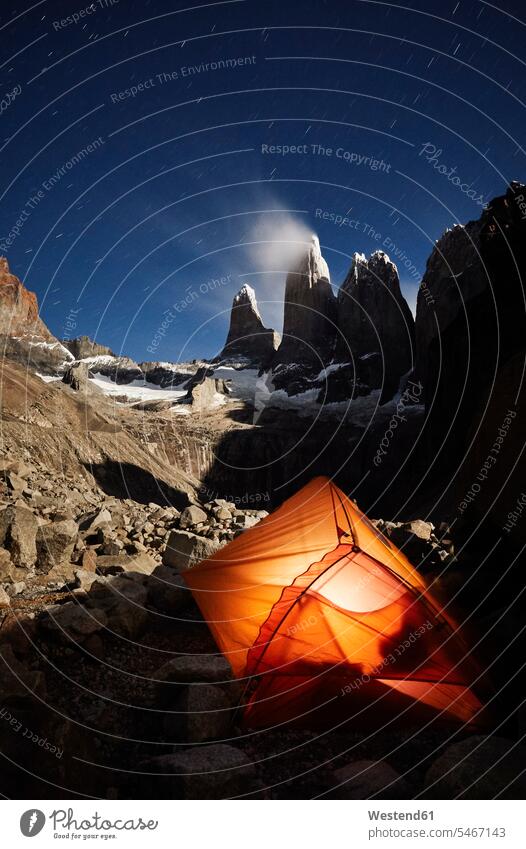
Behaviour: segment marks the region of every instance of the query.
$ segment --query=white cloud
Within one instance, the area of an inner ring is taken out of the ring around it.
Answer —
[[[274,214],[265,213],[255,218],[241,242],[246,256],[245,266],[240,275],[240,282],[249,282],[254,288],[264,323],[280,331],[283,320],[283,303],[286,274],[297,262],[299,257],[311,243],[312,231],[293,214],[278,209]]]

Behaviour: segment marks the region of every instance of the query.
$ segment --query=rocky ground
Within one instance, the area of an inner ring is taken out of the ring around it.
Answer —
[[[372,732],[345,726],[320,732],[282,728],[253,732],[242,727],[238,705],[242,694],[182,581],[179,574],[266,516],[266,510],[246,509],[221,497],[200,501],[195,490],[187,485],[186,506],[108,496],[93,477],[73,464],[58,477],[46,459],[15,459],[12,453],[0,460],[0,652],[4,667],[0,685],[0,744],[6,760],[0,791],[11,797],[15,785],[21,797],[184,798],[309,798],[319,796],[351,798],[467,795],[479,798],[502,789],[504,796],[524,791],[523,750],[507,739],[451,733],[451,729],[380,728]],[[376,523],[429,575],[455,559],[447,529],[418,520],[403,523],[380,520]],[[480,775],[490,770],[472,787],[474,772]]]

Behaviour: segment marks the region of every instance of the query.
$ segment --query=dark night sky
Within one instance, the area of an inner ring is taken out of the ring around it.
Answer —
[[[373,0],[331,0],[312,2],[232,0],[188,7],[188,2],[79,0],[16,3],[2,2],[2,209],[0,252],[7,254],[12,269],[38,294],[44,319],[58,337],[85,333],[137,359],[175,360],[215,354],[224,341],[232,297],[244,281],[255,286],[265,322],[280,327],[287,251],[281,241],[305,239],[309,231],[317,231],[335,286],[342,282],[354,253],[384,248],[398,264],[404,292],[412,306],[431,246],[447,226],[479,217],[482,199],[503,193],[509,179],[526,179],[525,110],[526,10],[519,0],[493,4],[476,0],[406,0],[407,5]],[[263,145],[302,146],[299,153],[264,153]],[[61,18],[85,11],[79,22],[60,25]],[[164,320],[166,335],[157,347],[151,343]],[[235,68],[205,66],[242,58]],[[321,212],[349,218],[350,223],[337,224]],[[121,94],[143,84],[135,96]]]

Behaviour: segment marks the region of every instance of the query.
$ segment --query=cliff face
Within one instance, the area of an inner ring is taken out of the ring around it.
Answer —
[[[359,371],[361,357],[374,360],[375,366],[371,376],[371,388],[378,388],[383,385],[385,397],[390,397],[394,394],[403,375],[412,369],[414,357],[414,319],[400,289],[400,283],[396,266],[383,251],[375,251],[368,259],[362,254],[355,253],[350,270],[338,293],[338,324],[340,335],[338,346],[341,359],[358,358],[357,367]]]
[[[524,409],[524,361],[526,353],[526,315],[523,270],[526,266],[526,221],[519,199],[526,197],[526,186],[513,182],[505,195],[495,198],[477,221],[448,230],[437,243],[430,257],[418,295],[416,325],[417,372],[424,386],[426,406],[426,424],[421,442],[429,462],[429,471],[434,478],[448,477],[454,490],[454,505],[458,515],[464,518],[479,516],[503,526],[507,515],[522,490],[526,467],[522,458],[523,432],[521,413]],[[516,532],[517,538],[526,536],[525,529]]]
[[[63,345],[68,349],[75,359],[82,359],[97,356],[116,356],[109,347],[93,342],[89,337],[84,335],[74,339],[68,340],[63,340]]]
[[[242,356],[254,361],[261,363],[268,361],[274,354],[279,343],[279,335],[272,329],[264,327],[258,308],[255,293],[251,286],[245,284],[235,296],[232,305],[228,337],[220,356],[224,357],[233,356]]]
[[[73,359],[72,355],[53,335],[39,316],[36,294],[27,290],[20,280],[10,271],[7,259],[0,256],[0,340],[2,355],[21,364],[49,374],[56,373],[63,365],[65,361]]]
[[[46,341],[52,342],[57,341],[39,317],[37,299],[35,294],[27,290],[20,280],[10,271],[7,259],[0,256],[0,334],[11,336],[36,336]]]
[[[275,358],[275,363],[312,362],[318,364],[320,369],[327,364],[333,353],[336,339],[336,299],[331,288],[329,271],[326,260],[322,257],[318,238],[313,234],[311,244],[304,253],[296,267],[289,272],[286,279],[284,313],[283,337]]]

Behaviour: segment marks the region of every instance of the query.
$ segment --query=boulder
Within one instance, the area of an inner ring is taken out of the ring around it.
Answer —
[[[389,764],[384,761],[360,760],[335,770],[334,775],[334,788],[330,795],[334,798],[343,799],[398,799],[409,798],[409,789],[406,783],[401,777]]]
[[[0,706],[5,707],[13,704],[18,706],[34,696],[45,698],[46,692],[45,676],[41,671],[29,669],[16,657],[10,645],[4,642],[0,650],[0,663],[2,670],[0,677]]]
[[[234,297],[231,311],[229,331],[225,345],[220,355],[221,358],[239,356],[248,358],[251,362],[260,363],[268,362],[274,354],[279,344],[280,336],[273,330],[264,326],[259,311],[254,290],[250,285],[245,284]]]
[[[110,511],[106,508],[100,509],[102,510],[87,513],[80,517],[79,522],[79,528],[83,531],[93,531],[102,525],[111,524],[112,518]]]
[[[428,770],[425,780],[427,798],[440,799],[507,799],[523,799],[526,793],[526,775],[524,768],[526,761],[526,747],[504,738],[480,735],[476,735],[447,747]]]
[[[157,671],[156,677],[159,681],[168,683],[191,684],[199,682],[220,683],[232,681],[232,670],[227,660],[221,655],[214,655],[200,654],[198,655],[183,655],[167,662]]]
[[[10,490],[11,490],[15,493],[19,493],[25,488],[26,484],[23,478],[19,476],[12,471],[11,471],[6,474],[6,482]]]
[[[416,519],[402,524],[402,528],[423,540],[429,541],[435,529],[434,524],[420,519]]]
[[[159,775],[165,774],[169,778],[171,798],[198,799],[225,799],[243,795],[261,789],[255,767],[243,752],[232,746],[224,744],[214,744],[190,749],[154,758],[148,761],[146,766],[150,772]]]
[[[214,514],[215,518],[219,521],[227,521],[232,519],[232,511],[226,507],[221,506],[214,509]]]
[[[124,546],[124,544],[119,540],[115,539],[107,542],[103,544],[99,550],[102,556],[116,557],[120,554]]]
[[[21,568],[28,569],[34,566],[37,554],[36,541],[38,522],[32,511],[20,506],[8,506],[0,515],[0,546],[7,548],[10,553],[11,559],[14,565]]]
[[[14,460],[3,458],[0,461],[0,474],[4,474],[7,472],[11,472],[21,478],[27,478],[33,471],[33,469],[21,460]]]
[[[210,685],[222,691],[221,703],[224,709],[235,709],[239,703],[244,687],[244,682],[234,679],[230,665],[222,655],[183,655],[165,663],[155,674],[157,682],[157,699],[159,704],[171,709],[176,705],[188,689],[202,690],[204,684]],[[167,722],[166,728],[174,729],[176,725]],[[215,701],[219,704],[219,697]],[[216,717],[217,722],[221,718]],[[216,734],[209,736],[220,736]]]
[[[58,636],[76,642],[80,642],[103,629],[107,625],[108,621],[105,611],[94,607],[85,607],[74,602],[69,602],[62,605],[55,605],[47,609],[39,624],[41,628]]]
[[[0,548],[0,580],[5,580],[11,578],[12,575],[13,565],[10,554],[8,550],[4,548]]]
[[[94,582],[86,602],[87,606],[102,609],[106,615],[109,632],[131,639],[138,637],[144,630],[148,622],[149,615],[146,606],[148,598],[148,589],[144,582],[144,576],[131,573],[111,579],[106,582]]]
[[[78,526],[74,520],[64,520],[39,527],[36,536],[37,556],[36,571],[47,573],[54,567],[70,563],[78,533]]]
[[[192,566],[213,555],[220,547],[219,543],[215,540],[200,536],[190,532],[175,530],[170,533],[165,551],[163,553],[163,564],[181,571]]]
[[[96,569],[97,565],[97,553],[92,549],[85,549],[82,553],[79,561],[81,566],[83,570],[89,571],[94,573]]]
[[[212,684],[196,684],[181,688],[164,719],[164,729],[167,743],[185,742],[192,745],[230,735],[233,712],[233,705],[220,686]]]
[[[204,510],[196,505],[190,505],[183,510],[180,517],[180,527],[184,529],[207,521],[207,515]]]
[[[180,574],[177,570],[165,565],[161,565],[156,568],[148,578],[148,603],[161,612],[170,616],[177,614],[192,602],[192,595]]]
[[[220,396],[225,396],[229,394],[229,388],[225,381],[216,379],[208,376],[197,382],[193,383],[187,392],[181,403],[190,403],[196,411],[201,411],[205,412],[221,404],[224,399]]]
[[[235,525],[240,528],[247,529],[254,526],[259,523],[260,519],[256,516],[244,513],[241,517],[237,517],[235,521]]]
[[[103,575],[110,574],[118,574],[124,572],[133,572],[148,575],[152,573],[157,565],[153,559],[146,551],[135,554],[128,554],[120,552],[115,555],[101,555],[97,556],[96,567],[98,573]]]
[[[448,551],[440,547],[433,534],[434,527],[432,523],[421,520],[415,520],[401,524],[393,524],[386,528],[387,535],[400,550],[417,566],[421,568],[439,565],[451,556]]]
[[[87,391],[88,389],[95,389],[95,387],[89,384],[89,371],[88,364],[83,362],[75,362],[66,367],[64,375],[62,379],[65,384],[70,386],[75,391]]]
[[[94,582],[97,580],[97,575],[93,571],[86,569],[80,568],[74,570],[75,583],[75,587],[84,591],[89,591]]]

